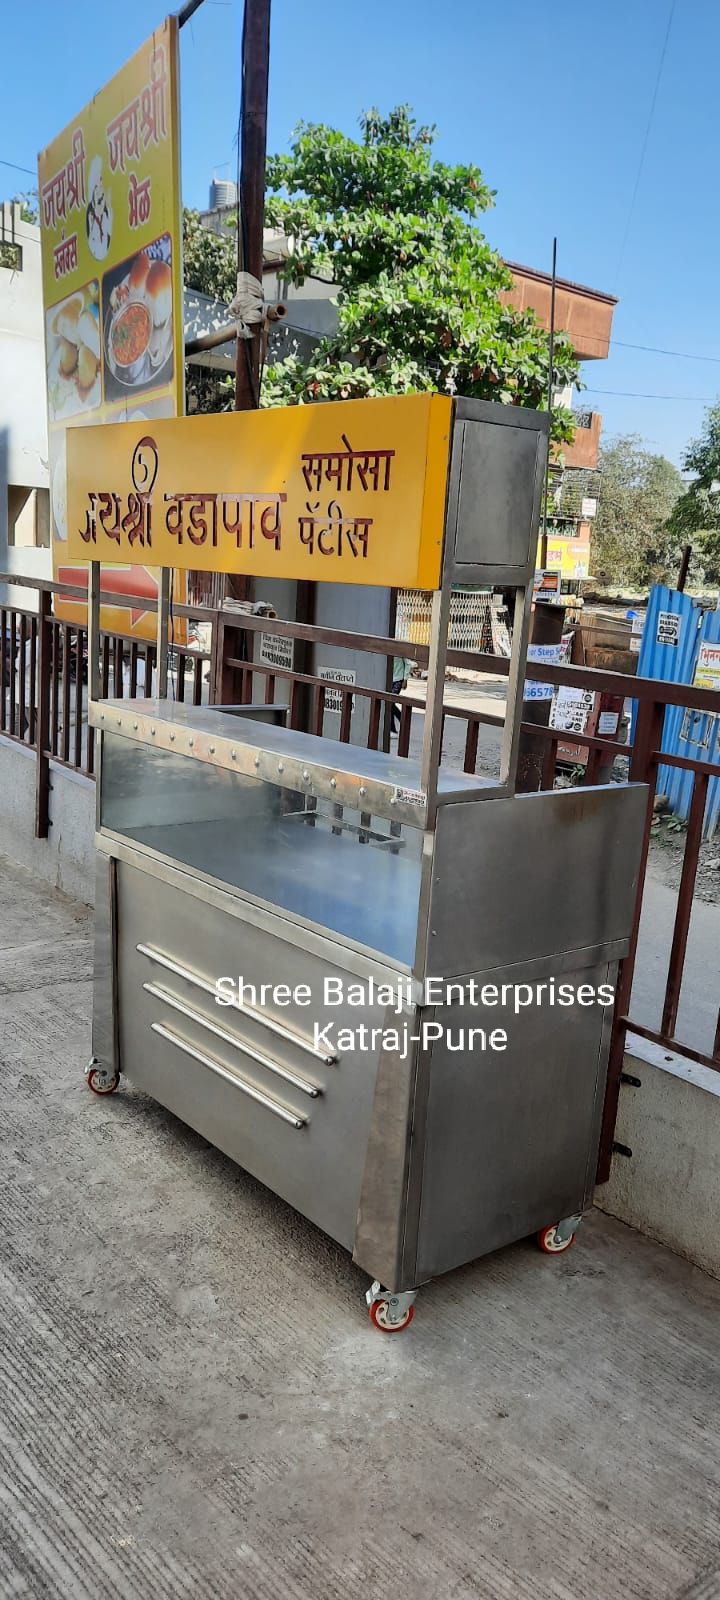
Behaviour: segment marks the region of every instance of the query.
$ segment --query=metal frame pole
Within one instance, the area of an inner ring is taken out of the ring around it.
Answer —
[[[164,566],[160,571],[160,579],[158,587],[156,683],[158,699],[167,699],[168,683],[169,617],[171,570]]]
[[[90,704],[98,701],[100,697],[100,565],[98,560],[92,560],[89,567],[88,580],[88,698]]]

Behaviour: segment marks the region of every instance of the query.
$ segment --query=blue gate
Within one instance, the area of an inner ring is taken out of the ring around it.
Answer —
[[[698,604],[686,595],[663,585],[655,585],[650,594],[638,662],[638,675],[666,682],[692,684],[702,643],[720,644],[720,611],[702,612]],[[710,763],[717,763],[720,753],[720,720],[717,713],[701,712],[673,706],[666,709],[662,746],[664,752]],[[673,812],[687,820],[693,791],[693,773],[677,768],[661,766],[658,773],[658,792],[666,796]],[[703,831],[704,840],[713,836],[720,814],[720,780],[712,779],[709,784]],[[633,707],[633,738],[637,713],[637,703]]]

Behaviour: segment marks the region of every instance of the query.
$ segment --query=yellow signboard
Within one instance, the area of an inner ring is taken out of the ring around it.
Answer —
[[[177,20],[169,17],[119,73],[40,155],[38,177],[45,324],[54,575],[77,584],[84,574],[73,573],[67,545],[66,438],[68,426],[131,420],[145,425],[182,413],[184,389],[182,275],[178,127]],[[155,617],[119,609],[103,616],[103,625],[154,637]],[[84,621],[85,607],[64,602],[60,614],[70,621]],[[146,572],[146,592],[157,587]]]
[[[555,571],[559,571],[564,579],[586,579],[589,573],[590,547],[589,537],[565,537],[549,533],[547,544],[547,567]],[[538,559],[540,559],[540,545],[538,545]]]
[[[89,437],[87,429],[70,430],[68,444],[68,548],[71,558],[126,564],[138,563],[253,575],[431,590],[439,587],[452,410],[451,399],[435,395],[414,395],[105,427]]]

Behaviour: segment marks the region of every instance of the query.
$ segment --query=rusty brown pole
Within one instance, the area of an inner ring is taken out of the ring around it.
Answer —
[[[238,203],[238,268],[248,272],[261,282],[263,274],[263,243],[271,0],[245,0],[242,45],[242,94],[240,140],[240,181]],[[263,330],[261,322],[252,325],[250,338],[237,337],[235,352],[235,410],[257,409],[259,403]],[[244,658],[247,635],[237,628],[226,625],[223,630],[223,654],[219,688],[221,703],[233,703],[238,699],[236,671],[228,665],[229,658]],[[226,579],[226,593],[235,600],[248,601],[252,596],[252,580],[244,575],[232,575]]]
[[[520,734],[516,779],[517,793],[536,792],[541,789],[548,770],[546,766],[547,742],[543,736],[536,737],[524,730]],[[536,601],[531,612],[530,644],[557,644],[561,642],[566,611],[566,607]],[[523,704],[522,715],[523,722],[545,727],[549,725],[551,703],[549,699],[527,701]],[[526,676],[531,679],[542,681],[542,664],[527,660]]]
[[[263,274],[263,245],[271,0],[245,0],[242,58],[241,178],[239,198],[239,266],[261,282]],[[262,341],[262,323],[252,325],[251,338],[237,340],[235,410],[256,409],[259,403]]]
[[[677,584],[677,590],[682,593],[685,589],[692,552],[692,545],[686,544],[683,548]]]
[[[669,1038],[673,1037],[677,1020],[683,971],[693,904],[693,899],[702,835],[709,779],[706,774],[697,771],[694,777],[693,788],[678,897],[661,1026],[661,1032]]]

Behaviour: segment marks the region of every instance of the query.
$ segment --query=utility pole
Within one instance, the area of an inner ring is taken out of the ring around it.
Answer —
[[[239,193],[238,267],[263,282],[263,245],[271,0],[245,0],[242,55],[241,171]],[[237,338],[236,346],[235,410],[256,409],[259,405],[263,353],[266,331],[262,323],[252,323],[250,338]],[[293,700],[293,725],[309,729],[311,709],[311,691],[308,686],[295,685]],[[296,621],[314,622],[314,584],[304,580],[296,585]],[[303,675],[311,671],[312,645],[296,640],[294,648],[295,670]],[[238,599],[250,600],[252,592],[251,579],[234,580],[235,593]],[[231,699],[233,674],[226,667],[223,674],[223,698]],[[233,629],[225,632],[239,644],[241,634]],[[252,655],[252,637],[245,634],[246,650]]]
[[[271,0],[245,0],[242,38],[240,148],[240,178],[238,194],[238,268],[263,283],[263,243]],[[250,338],[237,336],[235,351],[235,411],[257,409],[259,404],[264,328],[261,322],[250,324]],[[238,628],[224,626],[220,643],[221,655],[220,697],[223,704],[237,701],[235,670],[227,665],[228,659],[245,659],[252,654],[252,636]],[[226,595],[241,602],[248,602],[252,596],[252,580],[246,576],[236,575],[226,579]]]
[[[263,273],[263,243],[271,0],[245,0],[242,51],[241,171],[239,198],[238,241],[238,266],[262,283]],[[236,344],[236,373],[235,410],[245,410],[258,408],[262,359],[263,327],[259,322],[252,325],[251,338],[238,338]]]

